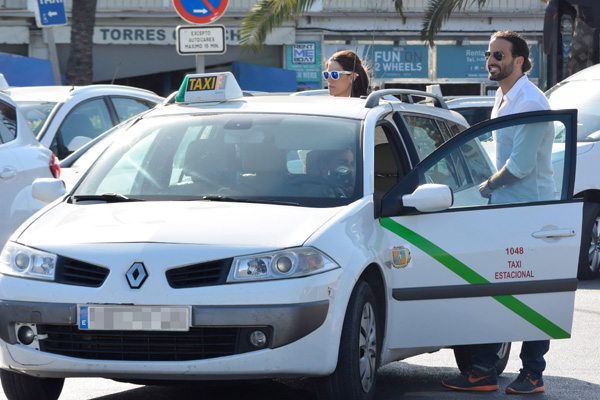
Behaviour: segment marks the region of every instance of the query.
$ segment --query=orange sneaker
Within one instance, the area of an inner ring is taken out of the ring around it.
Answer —
[[[519,375],[506,389],[506,394],[524,394],[541,393],[545,391],[544,383],[541,377],[537,378],[522,369],[521,370]]]
[[[442,385],[450,389],[464,391],[493,391],[498,389],[496,369],[492,369],[488,371],[471,368],[455,378],[445,379],[441,381]]]

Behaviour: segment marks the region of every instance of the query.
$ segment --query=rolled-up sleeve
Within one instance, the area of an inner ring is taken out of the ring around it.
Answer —
[[[537,153],[544,138],[550,128],[547,122],[515,127],[512,150],[509,158],[506,163],[508,171],[516,177],[521,179],[528,175],[537,166]],[[539,111],[545,109],[544,105],[536,101],[527,101],[520,104],[519,108],[519,112]]]

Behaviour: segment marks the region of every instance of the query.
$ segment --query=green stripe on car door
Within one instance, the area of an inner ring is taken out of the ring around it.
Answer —
[[[379,220],[382,227],[399,236],[406,240],[436,260],[470,284],[489,284],[490,282],[472,269],[430,241],[404,226],[394,221],[390,218],[383,218]],[[569,338],[570,334],[513,296],[491,296],[497,301],[518,315],[550,336],[555,339],[565,338]]]

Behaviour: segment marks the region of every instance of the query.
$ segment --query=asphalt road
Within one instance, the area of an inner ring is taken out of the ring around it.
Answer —
[[[546,393],[526,397],[548,400],[600,400],[600,283],[598,279],[593,281],[581,282],[576,295],[574,324],[571,339],[553,341],[546,357],[547,367],[544,377]],[[234,384],[230,383],[166,387],[133,385],[102,379],[79,379],[67,379],[60,400],[181,400],[192,399],[215,400],[270,400],[315,400],[313,393],[301,382],[266,381]],[[431,354],[423,355],[387,365],[379,370],[377,400],[434,399],[517,399],[524,396],[507,396],[503,390],[517,375],[520,367],[519,352],[521,343],[514,343],[509,363],[504,374],[499,379],[500,390],[492,393],[463,393],[450,391],[440,385],[440,380],[458,373],[452,351],[446,350]],[[2,391],[0,400],[6,399]]]

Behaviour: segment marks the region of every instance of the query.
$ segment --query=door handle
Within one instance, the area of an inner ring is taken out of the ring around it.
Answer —
[[[15,168],[11,167],[5,167],[0,173],[0,179],[8,179],[12,178],[16,176],[17,171]]]
[[[540,239],[556,238],[567,237],[572,237],[576,235],[575,230],[571,229],[553,229],[549,230],[539,231],[532,233],[532,237]]]

